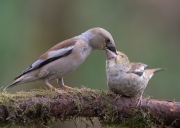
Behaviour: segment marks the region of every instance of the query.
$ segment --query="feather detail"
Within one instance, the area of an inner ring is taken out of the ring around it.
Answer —
[[[21,73],[23,74],[21,74],[14,79],[15,80],[19,78],[25,74],[29,72],[39,68],[49,63],[58,59],[66,56],[70,54],[74,48],[76,43],[77,42],[72,42],[70,43],[69,43],[68,47],[63,47],[66,46],[62,43],[63,46],[61,46],[62,48],[57,50],[52,50],[54,51],[49,50],[46,53],[39,57],[39,59],[32,64]],[[46,59],[42,59],[45,58],[42,56],[46,56]],[[54,47],[55,49],[58,47],[55,47],[56,45]],[[58,45],[59,46],[60,48],[60,45]]]
[[[154,69],[146,69],[145,72],[146,74],[149,78],[150,80],[151,78],[154,74],[155,73],[166,69],[164,68],[156,68]]]
[[[129,73],[133,73],[139,75],[137,76],[141,76],[144,72],[144,69],[148,66],[146,64],[142,63],[137,63],[133,62],[135,63],[131,63],[131,68],[129,72]]]
[[[31,82],[37,80],[37,77],[29,75],[24,75],[20,77],[14,81],[13,82],[13,83],[9,85],[5,88],[2,90],[5,91],[10,88],[15,86],[21,84],[28,82]]]
[[[21,78],[16,79],[13,83],[9,85],[5,88],[3,89],[3,93],[4,92],[10,88],[11,88],[16,85],[20,84],[21,80],[25,77],[23,76],[19,77]]]

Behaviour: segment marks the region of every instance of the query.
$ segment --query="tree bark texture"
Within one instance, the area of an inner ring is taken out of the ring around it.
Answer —
[[[48,126],[54,123],[58,119],[62,120],[60,121],[72,120],[79,117],[85,117],[90,120],[94,117],[98,117],[101,124],[108,127],[112,125],[128,127],[152,127],[150,126],[159,127],[180,127],[180,103],[171,101],[159,100],[155,100],[151,99],[143,98],[141,107],[136,107],[137,103],[136,98],[121,97],[121,96],[113,94],[113,93],[100,90],[94,90],[88,89],[84,90],[76,89],[73,91],[68,91],[67,94],[60,95],[52,90],[46,90],[41,89],[37,90],[33,90],[30,92],[19,92],[15,94],[7,93],[0,93],[0,127],[25,126],[36,126],[42,127]]]

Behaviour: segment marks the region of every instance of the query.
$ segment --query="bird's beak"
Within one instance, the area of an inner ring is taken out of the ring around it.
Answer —
[[[114,58],[116,58],[117,55],[113,52],[108,49],[106,49],[106,54],[107,60]]]
[[[117,52],[116,48],[114,43],[110,43],[106,45],[106,48],[111,51],[115,53],[117,55],[118,55]]]

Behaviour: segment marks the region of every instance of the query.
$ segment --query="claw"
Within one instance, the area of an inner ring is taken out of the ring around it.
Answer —
[[[64,85],[62,87],[63,89],[74,90],[74,88]]]
[[[60,94],[66,94],[68,93],[62,90],[55,89],[56,92]]]
[[[139,107],[137,106],[141,107],[142,101],[142,96],[141,94],[139,98],[137,98],[138,102],[136,107]]]
[[[46,85],[47,85],[51,88],[53,89],[60,94],[66,94],[67,92],[60,90],[59,90],[55,88],[47,81],[45,81]]]

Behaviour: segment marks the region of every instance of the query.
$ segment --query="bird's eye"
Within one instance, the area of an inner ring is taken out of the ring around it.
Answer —
[[[107,43],[110,43],[110,39],[105,39],[106,44]]]
[[[124,55],[119,55],[123,58],[124,58]]]

